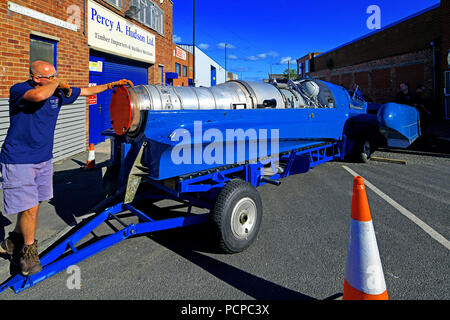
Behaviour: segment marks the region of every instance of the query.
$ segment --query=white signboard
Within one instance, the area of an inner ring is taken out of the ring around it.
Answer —
[[[74,24],[61,20],[45,14],[32,9],[27,8],[12,2],[8,2],[8,10],[42,21],[61,27],[74,31],[77,31],[77,26]]]
[[[128,58],[150,63],[155,63],[155,36],[149,32],[137,26],[128,20],[112,12],[100,5],[92,1],[88,1],[88,8],[87,16],[88,24],[88,42],[89,46],[97,50],[110,53]]]
[[[175,49],[174,56],[175,56],[181,59],[186,60],[186,51],[185,51],[178,47],[175,47]]]

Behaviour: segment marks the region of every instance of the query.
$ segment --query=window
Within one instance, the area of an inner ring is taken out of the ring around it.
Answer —
[[[140,22],[156,31],[161,34],[164,34],[164,13],[160,7],[156,5],[153,1],[147,0],[132,0],[132,5],[136,7],[139,11],[138,12],[135,19]]]
[[[158,66],[158,83],[162,85],[164,81],[164,67],[162,66]]]
[[[42,60],[46,61],[50,63],[56,67],[56,62],[57,42],[52,40],[47,39],[32,35],[30,38],[30,65],[37,60]]]
[[[179,63],[175,63],[175,71],[179,76],[180,74],[180,64]]]
[[[121,0],[104,0],[107,2],[119,8],[121,8]]]
[[[182,75],[183,77],[187,77],[187,66],[184,66],[183,64],[183,70]]]

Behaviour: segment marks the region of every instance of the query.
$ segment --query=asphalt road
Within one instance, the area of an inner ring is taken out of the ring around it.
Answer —
[[[220,300],[275,299],[318,300],[339,298],[343,290],[348,241],[353,177],[343,166],[347,167],[363,177],[446,239],[450,239],[450,159],[409,154],[391,154],[377,151],[376,156],[407,160],[407,165],[371,161],[367,164],[336,162],[323,164],[306,173],[284,179],[279,187],[266,185],[258,189],[263,201],[263,222],[256,242],[244,252],[231,255],[218,253],[211,242],[211,232],[203,225],[151,234],[128,239],[78,264],[81,277],[81,289],[68,289],[71,274],[64,271],[19,294],[9,290],[2,292],[0,299],[107,299]],[[394,300],[446,300],[450,299],[449,248],[439,242],[376,193],[366,187],[389,297]],[[107,232],[106,225],[98,233]],[[166,201],[160,205],[172,205]]]

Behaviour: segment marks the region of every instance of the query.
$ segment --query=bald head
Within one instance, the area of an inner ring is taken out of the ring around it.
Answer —
[[[55,67],[50,63],[46,61],[40,60],[36,60],[31,64],[30,68],[30,72],[32,79],[36,84],[41,85],[45,84],[49,79],[57,78],[56,77],[57,75]]]
[[[36,75],[50,75],[46,73],[49,73],[54,74],[56,70],[55,69],[53,65],[46,61],[40,60],[35,60],[31,65],[30,69],[30,73]]]

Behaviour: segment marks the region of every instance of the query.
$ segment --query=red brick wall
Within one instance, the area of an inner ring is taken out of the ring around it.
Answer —
[[[352,85],[354,81],[353,80],[353,74],[351,73],[343,73],[345,74],[341,74],[341,83],[338,84],[342,85],[347,88],[351,88]]]
[[[340,77],[340,75],[335,75],[331,76],[329,81],[336,84],[340,84],[342,83]]]
[[[81,20],[81,28],[76,32],[66,29],[16,13],[8,11],[7,5],[7,1],[2,1],[0,5],[0,30],[2,30],[0,38],[0,98],[5,98],[9,97],[9,88],[15,83],[24,81],[29,78],[29,56],[30,34],[33,30],[59,38],[58,47],[57,64],[58,72],[61,78],[67,80],[72,86],[87,86],[88,82],[88,67],[89,52],[87,46],[87,38],[83,36],[83,20]],[[83,13],[83,0],[61,0],[57,1],[35,0],[31,1],[15,0],[17,4],[46,14],[64,21],[68,20],[67,8],[71,5],[78,5]]]
[[[17,82],[24,81],[29,78],[29,42],[31,31],[37,31],[59,38],[57,61],[58,73],[62,79],[66,79],[72,86],[88,86],[89,76],[88,64],[89,60],[89,49],[87,45],[87,25],[86,29],[86,36],[83,35],[84,27],[83,13],[88,9],[83,10],[84,0],[14,0],[17,4],[46,14],[64,21],[68,20],[67,8],[71,5],[78,5],[81,10],[81,28],[76,32],[66,29],[16,13],[8,11],[7,1],[1,1],[0,6],[0,28],[2,32],[0,36],[0,98],[7,98],[9,94],[9,87]],[[159,0],[154,2],[164,10],[165,15],[164,22],[165,23],[163,36],[136,21],[134,23],[154,34],[155,34],[156,56],[156,63],[149,68],[149,83],[156,83],[158,78],[158,64],[165,65],[165,72],[173,72],[172,53],[172,34],[173,2],[166,0],[161,4]],[[131,2],[124,0],[122,10],[119,10],[105,1],[96,1],[112,11],[123,16]]]
[[[369,76],[370,76],[368,72],[355,72],[354,75],[354,79],[357,84],[363,89],[367,89],[370,88],[369,83]]]
[[[373,88],[380,89],[389,89],[392,87],[391,74],[391,70],[390,68],[386,68],[384,69],[380,69],[374,70],[371,72]]]
[[[149,68],[149,84],[154,84],[158,83],[158,65],[164,65],[164,72],[174,72],[173,55],[173,30],[172,26],[173,16],[173,4],[170,0],[166,0],[161,5],[160,1],[153,1],[161,7],[165,14],[164,21],[164,36],[159,35],[158,33],[151,30],[148,30],[155,34],[156,57],[156,61],[154,65]]]
[[[445,104],[443,92],[444,88],[444,72],[450,70],[447,60],[447,55],[450,49],[450,0],[440,0],[440,7],[429,11],[365,38],[315,58],[315,70],[309,74],[314,77],[318,77],[339,84],[348,83],[349,77],[348,72],[353,70],[353,78],[360,86],[365,94],[378,102],[393,100],[401,81],[408,81],[411,89],[415,91],[416,85],[423,84],[430,99],[434,98],[433,85],[433,55],[430,42],[437,42],[437,77],[436,88],[437,100],[431,110],[436,117],[444,118]],[[367,82],[365,73],[367,71]]]
[[[70,19],[66,9],[73,4],[80,7],[80,28],[76,32],[7,10],[7,1],[1,0],[0,5],[0,55],[0,98],[9,98],[9,89],[13,84],[27,80],[29,76],[29,58],[30,32],[35,31],[59,38],[57,46],[57,66],[59,77],[73,86],[82,87],[87,87],[89,82],[89,48],[87,44],[87,24],[84,26],[84,16],[87,12],[88,1],[78,0],[13,0],[17,4],[32,9],[64,21]],[[136,21],[134,23],[147,30],[155,35],[155,64],[149,68],[148,79],[150,84],[158,82],[158,65],[163,64],[167,73],[173,71],[173,49],[172,32],[173,4],[171,0],[166,0],[161,4],[159,0],[154,2],[161,7],[165,14],[164,23],[164,36]],[[121,1],[123,5],[121,11],[107,2],[98,0],[98,2],[117,14],[124,16],[124,12],[130,7],[132,1],[126,0]],[[88,117],[89,108],[87,104],[86,111],[87,116],[86,131],[86,146],[88,146],[89,115]]]
[[[408,82],[411,90],[415,90],[417,86],[423,84],[425,80],[424,77],[425,72],[424,71],[425,67],[423,63],[419,64],[397,67],[395,68],[396,80],[396,86],[398,87],[401,82]]]
[[[175,72],[175,63],[179,63],[180,65],[180,74],[178,75],[178,79],[174,79],[173,84],[175,86],[188,86],[188,80],[189,78],[193,79],[193,58],[192,54],[187,51],[183,49],[186,53],[186,60],[181,59],[175,56],[173,58],[173,72]],[[183,66],[187,66],[187,76],[183,78]],[[173,50],[175,50],[176,45],[174,43]]]
[[[398,90],[399,84],[404,81],[409,82],[411,90],[415,90],[416,86],[420,84],[424,85],[426,89],[426,95],[432,97],[433,92],[432,49],[427,49],[418,52],[410,53],[397,56],[374,60],[369,62],[333,69],[327,69],[310,73],[310,77],[320,78],[324,80],[351,88],[354,82],[359,85],[365,95],[375,101],[380,103],[393,101]]]
[[[133,23],[155,35],[155,61],[154,65],[150,66],[148,70],[148,84],[158,84],[158,65],[164,65],[164,72],[173,72],[174,68],[172,55],[173,41],[173,3],[169,0],[165,0],[162,4],[157,0],[153,0],[164,12],[164,35],[161,35],[157,32],[149,28],[143,24],[135,20],[132,20]],[[124,17],[125,10],[126,12],[132,4],[132,0],[122,0],[122,9],[119,10],[105,1],[96,1],[96,2],[100,3],[112,11]]]
[[[440,8],[436,8],[387,29],[378,32],[372,35],[338,49],[319,56],[314,59],[315,71],[327,69],[332,61],[333,68],[337,68],[361,63],[392,56],[400,55],[405,53],[419,51],[430,47],[430,42],[435,40],[440,37],[441,31],[440,16]],[[440,0],[444,2],[449,0]]]

